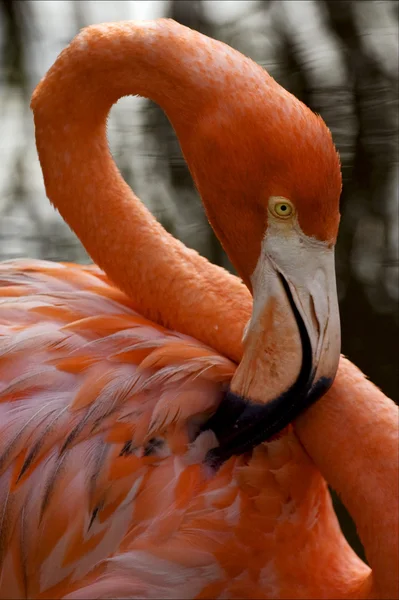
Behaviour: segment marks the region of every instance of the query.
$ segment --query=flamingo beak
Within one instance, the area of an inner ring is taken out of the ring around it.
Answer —
[[[230,386],[217,411],[205,427],[213,430],[219,442],[219,446],[208,453],[207,461],[214,466],[223,462],[232,455],[240,454],[269,439],[281,431],[306,408],[322,396],[332,384],[338,368],[340,353],[340,328],[335,276],[333,247],[306,236],[297,228],[284,236],[271,232],[265,236],[259,261],[251,278],[254,294],[253,312],[244,337],[244,355]]]

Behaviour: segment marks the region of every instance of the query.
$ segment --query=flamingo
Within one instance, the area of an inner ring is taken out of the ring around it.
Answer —
[[[0,598],[396,598],[398,594],[398,413],[395,405],[341,354],[334,267],[334,246],[339,222],[340,162],[323,120],[277,84],[261,67],[227,46],[169,20],[104,24],[83,29],[61,54],[36,89],[32,99],[38,152],[48,197],[80,239],[96,264],[88,266],[13,259],[0,265]],[[241,278],[210,263],[165,232],[124,182],[113,161],[106,141],[106,118],[113,103],[126,94],[138,94],[158,102],[172,122],[211,223]],[[344,540],[332,507],[326,480],[338,491],[356,523],[370,565],[361,561]]]

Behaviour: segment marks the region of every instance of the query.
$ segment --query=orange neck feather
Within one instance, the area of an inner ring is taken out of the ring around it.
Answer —
[[[238,362],[242,352],[242,331],[251,314],[251,297],[241,282],[222,268],[215,266],[168,234],[133,193],[120,174],[111,156],[106,139],[106,119],[112,105],[123,95],[136,94],[152,98],[164,108],[177,128],[188,130],[207,95],[207,89],[196,90],[190,77],[190,62],[186,71],[173,69],[182,45],[187,44],[192,51],[199,34],[170,21],[161,21],[156,25],[117,24],[103,32],[101,26],[93,27],[91,35],[80,34],[60,56],[45,78],[36,89],[32,99],[36,131],[36,141],[48,197],[80,239],[91,257],[132,300],[136,309],[149,319],[192,336]],[[166,44],[163,38],[169,36],[175,27],[174,40]],[[181,38],[181,29],[185,29],[185,38]]]

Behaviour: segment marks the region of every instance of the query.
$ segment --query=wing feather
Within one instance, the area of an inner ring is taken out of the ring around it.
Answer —
[[[185,504],[198,493],[203,483],[203,471],[192,460],[190,444],[202,420],[217,407],[224,385],[234,373],[235,365],[209,348],[184,335],[169,331],[135,313],[126,297],[110,285],[104,274],[94,266],[79,266],[20,260],[3,263],[0,267],[0,538],[0,598],[6,594],[36,596],[69,587],[92,573],[102,561],[115,555],[128,540],[146,539],[156,534],[169,537],[183,521]],[[108,590],[109,580],[105,574],[101,582],[86,588],[85,596],[90,597],[98,587]],[[121,571],[118,589],[124,589],[130,579]],[[138,590],[145,588],[131,574]]]

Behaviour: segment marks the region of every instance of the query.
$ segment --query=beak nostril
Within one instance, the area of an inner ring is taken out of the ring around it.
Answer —
[[[317,336],[319,338],[321,333],[319,319],[318,320],[314,299],[312,295],[310,295],[310,312]]]

